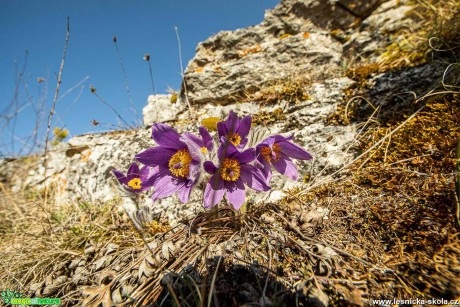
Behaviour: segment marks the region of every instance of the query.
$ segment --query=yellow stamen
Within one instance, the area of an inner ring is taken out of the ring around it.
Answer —
[[[141,189],[141,180],[138,178],[134,178],[130,180],[127,185],[132,188],[132,189],[137,190]]]
[[[237,159],[225,158],[223,161],[221,168],[220,173],[222,179],[228,181],[233,181],[233,182],[239,179],[240,175],[241,167]]]
[[[170,158],[168,166],[169,166],[169,169],[174,176],[179,177],[187,178],[189,175],[189,167],[192,160],[192,158],[188,151],[185,149],[183,149],[178,151]]]
[[[241,137],[238,134],[234,133],[229,133],[227,136],[228,140],[234,145],[237,146],[239,145],[241,141]]]
[[[208,152],[206,147],[201,147],[200,149],[203,154],[206,154]]]
[[[261,155],[265,160],[269,162],[273,159],[276,162],[280,159],[281,155],[280,154],[281,150],[278,144],[275,143],[273,146],[273,150],[269,147],[268,146],[264,147],[261,148]],[[272,157],[272,153],[275,153],[275,157],[274,158]]]

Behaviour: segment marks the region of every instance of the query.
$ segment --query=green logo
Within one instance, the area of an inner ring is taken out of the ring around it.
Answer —
[[[60,302],[60,298],[26,298],[25,295],[16,291],[12,291],[7,289],[7,290],[1,292],[1,300],[2,300],[4,304],[11,305],[60,305],[61,301]]]
[[[23,298],[24,296],[24,295],[16,291],[12,291],[7,289],[7,290],[1,292],[1,298],[4,304],[11,304],[11,300],[17,298]]]

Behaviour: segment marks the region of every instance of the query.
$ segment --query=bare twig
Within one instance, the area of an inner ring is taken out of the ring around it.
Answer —
[[[64,67],[66,54],[70,35],[70,21],[68,16],[67,18],[67,29],[65,43],[61,63],[59,72],[57,82],[55,93],[52,106],[48,117],[48,121],[46,135],[45,143],[44,158],[44,175],[45,183],[44,181],[45,187],[45,198],[44,203],[46,206],[47,200],[47,187],[46,183],[47,173],[47,152],[48,148],[49,136],[50,131],[53,117],[55,110],[56,103],[58,99],[59,92],[62,79],[62,75]]]
[[[124,64],[117,42],[117,37],[115,36],[112,38],[116,48],[118,59],[119,57],[120,64],[124,79],[126,91],[129,99],[130,101],[131,110],[132,110],[136,117],[137,120],[138,118],[138,114],[135,108],[134,104],[130,90],[128,81],[127,74],[125,69]]]
[[[28,52],[29,51],[25,50],[24,62],[20,71],[18,71],[18,64],[15,60],[15,75],[18,77],[15,80],[14,94],[12,99],[8,106],[2,111],[1,119],[5,121],[0,129],[0,131],[4,131],[11,124],[10,147],[11,145],[11,156],[14,156],[16,151],[15,144],[16,137],[15,133],[17,120],[17,115],[25,108],[26,104],[20,104],[19,99],[21,86],[26,87],[23,77],[27,66],[28,58]]]
[[[124,124],[129,128],[131,128],[131,124],[130,126],[123,118],[116,110],[116,109],[112,107],[112,105],[103,99],[96,93],[96,89],[91,85],[90,87],[91,93],[95,95],[99,100],[111,109]]]
[[[26,49],[25,57],[25,61],[22,72],[20,73],[19,84],[16,84],[16,89],[14,98],[15,110],[15,114],[19,113],[18,112],[19,107],[18,104],[19,103],[18,98],[18,91],[26,65],[27,65],[27,58],[28,52]],[[13,119],[13,123],[11,135],[12,145],[12,152],[14,156],[15,148],[15,143],[14,141],[15,131],[17,120],[17,116],[14,116]]]
[[[187,102],[189,110],[193,115],[194,111],[191,105],[188,97],[187,84],[184,72],[183,65],[182,56],[181,43],[177,26],[174,27],[174,28],[176,35],[177,40],[178,42],[179,54],[179,58],[181,71],[181,75],[183,83],[184,89],[185,98]]]

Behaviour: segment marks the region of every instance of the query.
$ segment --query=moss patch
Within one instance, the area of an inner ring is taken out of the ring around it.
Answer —
[[[280,102],[284,100],[291,103],[298,103],[302,101],[311,99],[306,90],[306,86],[310,84],[310,80],[303,80],[289,79],[287,80],[280,80],[272,83],[263,87],[257,93],[245,95],[246,97],[245,101],[251,101],[258,102],[262,104],[272,104]]]
[[[286,118],[286,114],[284,114],[282,109],[278,108],[271,112],[261,111],[253,116],[252,119],[252,123],[256,125],[264,125],[272,124],[285,119]]]

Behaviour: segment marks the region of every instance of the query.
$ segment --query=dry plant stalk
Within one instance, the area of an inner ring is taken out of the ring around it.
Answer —
[[[55,111],[55,107],[58,100],[59,93],[65,61],[70,35],[70,19],[71,18],[67,17],[67,28],[64,48],[59,72],[57,82],[55,93],[52,106],[49,114],[47,126],[45,143],[44,158],[44,175],[45,195],[45,199],[44,204],[46,207],[47,201],[47,192],[48,190],[46,182],[47,178],[47,158],[49,138],[52,121]]]
[[[181,74],[184,88],[185,98],[187,102],[188,107],[191,114],[192,115],[194,114],[194,110],[191,105],[188,97],[188,93],[187,84],[184,72],[183,65],[182,56],[182,52],[181,43],[177,26],[175,26],[174,29],[175,31],[178,44],[179,54],[179,58],[181,70]]]

